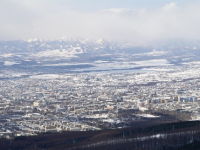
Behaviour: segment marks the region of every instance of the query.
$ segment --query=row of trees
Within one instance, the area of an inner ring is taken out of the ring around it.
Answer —
[[[109,140],[102,142],[95,143],[77,148],[73,148],[75,149],[86,150],[84,149],[91,150],[103,150],[101,149],[110,150],[168,150],[182,148],[183,150],[185,146],[194,142],[199,142],[200,138],[200,132],[188,131],[190,132],[181,132],[177,133],[161,134],[161,135],[136,138],[132,139],[125,139],[127,138],[121,139]],[[198,148],[199,144],[197,147],[193,146],[193,149]]]
[[[82,149],[80,150],[91,149],[99,150],[102,149],[123,150],[127,149],[140,150],[146,149],[144,150],[167,150],[183,146],[194,143],[198,143],[200,139],[200,121],[195,121],[191,122],[180,122],[165,124],[161,124],[152,126],[140,127],[134,127],[121,129],[109,130],[96,131],[74,132],[51,133],[47,134],[47,133],[36,136],[26,137],[17,137],[13,139],[9,140],[5,139],[0,139],[0,149],[5,150],[10,149],[14,150],[25,149],[49,149],[53,150],[62,149],[62,150],[67,149],[67,150],[72,149]],[[197,144],[193,145],[194,148]]]

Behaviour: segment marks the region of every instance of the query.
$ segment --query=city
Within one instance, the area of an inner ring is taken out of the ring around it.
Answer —
[[[131,70],[126,72],[98,72],[84,73],[48,74],[36,75],[14,79],[5,79],[0,81],[0,93],[1,97],[0,106],[0,121],[0,137],[11,138],[17,136],[27,136],[36,135],[43,132],[79,131],[110,129],[130,127],[132,122],[143,121],[150,119],[158,119],[163,122],[172,122],[175,120],[198,120],[200,116],[199,112],[200,108],[200,89],[199,66],[199,62],[193,62],[180,66],[170,65],[144,69],[143,71],[135,72]],[[161,119],[163,114],[167,114],[174,117],[172,120]]]

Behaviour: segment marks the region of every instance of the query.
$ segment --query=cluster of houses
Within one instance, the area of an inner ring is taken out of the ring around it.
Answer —
[[[176,76],[175,73],[169,78],[167,72],[156,72],[152,73],[145,72],[141,73],[91,73],[69,74],[65,74],[50,78],[47,78],[39,76],[6,80],[0,80],[0,137],[10,138],[16,136],[26,136],[35,135],[42,132],[78,131],[97,130],[101,130],[105,124],[110,125],[116,124],[118,128],[127,119],[121,118],[119,114],[125,111],[131,113],[129,114],[139,113],[144,116],[144,115],[148,110],[173,111],[180,113],[187,112],[191,116],[186,120],[195,120],[200,119],[200,107],[199,103],[200,97],[200,80],[197,78],[190,78],[189,80],[185,80],[186,76]],[[145,115],[149,117],[153,115]]]

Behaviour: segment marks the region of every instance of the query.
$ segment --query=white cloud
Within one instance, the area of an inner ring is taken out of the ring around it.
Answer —
[[[123,8],[111,8],[113,9],[108,9],[102,10],[102,12],[109,13],[111,13],[119,15],[133,15],[137,12],[136,11],[135,9]]]
[[[16,0],[5,0],[7,1],[0,0],[1,3],[0,8],[0,40],[26,39],[35,38],[56,39],[64,36],[71,37],[96,38],[103,38],[121,41],[126,41],[138,44],[148,44],[162,39],[173,38],[193,38],[200,39],[200,32],[199,28],[200,24],[200,5],[196,4],[187,6],[179,6],[178,4],[174,3],[167,4],[162,7],[153,10],[143,9],[138,10],[126,8],[113,8],[95,12],[87,11],[73,11],[58,3],[54,3],[45,1],[29,1],[21,0],[20,2]]]
[[[166,4],[162,9],[166,11],[172,11],[176,9],[177,7],[176,8],[177,4],[178,3],[173,2],[169,4]]]

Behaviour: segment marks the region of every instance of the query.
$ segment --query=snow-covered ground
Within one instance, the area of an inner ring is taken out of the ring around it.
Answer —
[[[47,50],[36,53],[32,53],[31,56],[34,57],[40,57],[38,58],[45,57],[59,57],[70,58],[77,57],[76,54],[80,54],[83,53],[83,49],[82,51],[81,47],[73,47],[66,50],[66,49],[59,50],[61,49],[51,50]]]
[[[50,79],[55,78],[53,79],[58,78],[62,77],[61,76],[57,74],[45,74],[41,75],[34,75],[29,77],[31,78],[44,79]]]
[[[4,61],[4,65],[7,66],[11,66],[15,64],[20,64],[20,63],[13,61]]]
[[[95,63],[90,63],[95,66],[93,67],[81,69],[74,69],[77,71],[90,71],[107,70],[113,70],[128,69],[132,69],[140,67],[146,67],[163,66],[167,66],[171,65],[167,60],[163,59],[152,59],[154,60],[142,61],[125,61],[121,62],[117,61],[110,62],[106,61],[95,61]]]
[[[139,114],[136,116],[147,118],[158,118],[160,116],[156,116],[151,114]]]
[[[83,116],[86,118],[99,118],[103,119],[108,118],[108,114],[94,114],[96,115],[91,115]]]

